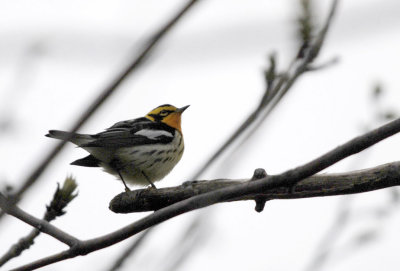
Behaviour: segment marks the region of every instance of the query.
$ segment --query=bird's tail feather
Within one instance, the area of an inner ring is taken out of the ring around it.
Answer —
[[[89,155],[81,159],[75,160],[75,161],[70,164],[72,165],[82,166],[89,167],[99,167],[101,162],[98,159],[91,155]]]
[[[80,145],[85,144],[93,140],[92,136],[90,135],[75,133],[68,132],[57,130],[50,130],[48,134],[44,135],[51,138],[53,138],[63,140],[67,140],[79,146]]]

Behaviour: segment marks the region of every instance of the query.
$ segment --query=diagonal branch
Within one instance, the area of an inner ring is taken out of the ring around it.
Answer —
[[[260,123],[267,118],[267,117],[279,103],[292,87],[299,77],[305,73],[314,70],[311,65],[315,59],[319,54],[325,39],[328,30],[330,26],[338,4],[338,0],[334,0],[332,3],[329,14],[321,30],[313,41],[307,41],[307,47],[303,44],[301,48],[303,56],[301,58],[296,57],[289,66],[286,71],[279,75],[275,71],[276,60],[273,54],[270,57],[270,67],[265,74],[267,85],[264,93],[258,106],[243,122],[232,134],[221,147],[217,149],[213,155],[193,174],[192,180],[198,179],[202,173],[210,167],[228,148],[232,143],[237,141],[247,131],[245,138],[240,142],[248,139],[258,126],[253,124],[257,122]],[[248,129],[253,126],[252,130]]]
[[[262,123],[266,119],[297,81],[304,73],[317,70],[318,68],[325,67],[325,65],[315,67],[312,64],[319,54],[331,24],[338,5],[338,0],[334,0],[327,18],[324,25],[321,30],[313,41],[304,41],[304,43],[300,49],[301,53],[289,66],[286,72],[284,72],[281,76],[274,81],[277,81],[274,88],[271,90],[271,94],[269,98],[268,104],[261,113],[258,123]],[[255,131],[257,127],[256,125],[249,131],[243,141],[248,140]],[[332,64],[332,60],[331,62],[327,64]]]
[[[79,242],[79,245],[73,245],[69,250],[47,257],[41,259],[14,270],[30,270],[41,267],[70,258],[80,255],[85,255],[94,251],[113,245],[134,235],[150,227],[187,212],[209,206],[213,204],[268,191],[280,187],[292,187],[302,180],[313,175],[347,157],[362,151],[371,146],[399,132],[400,132],[400,118],[362,135],[355,138],[312,161],[296,168],[287,171],[279,175],[267,176],[263,178],[243,183],[233,185],[210,192],[198,195],[176,203],[161,209],[135,222],[109,234],[100,237]],[[2,207],[4,202],[0,201],[0,207]],[[5,211],[9,210],[12,207],[8,207]]]
[[[117,75],[115,79],[105,88],[80,117],[71,128],[71,132],[76,132],[97,110],[116,90],[123,81],[143,64],[154,48],[161,40],[179,21],[190,9],[199,0],[190,0],[185,4],[183,8],[176,13],[166,24],[151,37],[149,39],[146,46],[145,46],[132,61],[130,65],[123,69],[121,73]],[[22,183],[21,188],[13,194],[11,200],[15,203],[19,202],[19,201],[22,196],[38,179],[46,169],[50,163],[58,154],[64,146],[67,140],[61,141],[49,152],[39,164]],[[0,219],[4,213],[0,211]]]

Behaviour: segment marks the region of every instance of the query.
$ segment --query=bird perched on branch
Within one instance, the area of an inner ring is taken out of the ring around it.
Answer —
[[[89,167],[102,167],[105,171],[118,177],[122,180],[126,191],[130,191],[126,182],[138,185],[150,185],[155,188],[154,182],[158,181],[165,177],[181,159],[184,149],[184,144],[181,126],[181,115],[189,106],[178,108],[169,104],[165,104],[157,107],[151,111],[144,117],[118,122],[103,132],[91,135],[87,134],[72,133],[58,130],[50,130],[46,136],[57,139],[69,141],[91,154],[70,164],[75,165]]]

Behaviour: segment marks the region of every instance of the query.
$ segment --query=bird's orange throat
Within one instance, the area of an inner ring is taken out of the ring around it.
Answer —
[[[182,133],[181,128],[181,112],[175,112],[165,117],[162,121],[164,123],[176,129],[181,133]]]

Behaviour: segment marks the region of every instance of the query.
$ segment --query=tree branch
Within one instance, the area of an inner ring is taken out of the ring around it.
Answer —
[[[292,199],[318,197],[350,194],[366,192],[393,186],[400,185],[400,162],[394,162],[372,168],[350,172],[337,174],[323,174],[311,176],[297,183],[291,187],[286,186],[273,188],[269,190],[261,191],[231,199],[225,199],[226,202],[246,200],[256,200],[260,198],[264,198],[268,200],[279,199]],[[110,203],[110,210],[117,213],[122,213],[154,211],[191,197],[242,183],[250,182],[254,179],[240,179],[236,180],[224,179],[218,179],[209,181],[199,181],[187,182],[179,186],[157,189],[141,189],[122,193],[116,196]]]
[[[358,137],[357,137],[306,164],[278,175],[273,175],[269,176],[249,182],[240,183],[195,196],[173,204],[167,207],[160,209],[149,215],[135,222],[109,234],[96,238],[80,242],[74,245],[68,250],[39,260],[16,269],[14,270],[30,270],[57,262],[80,255],[85,255],[94,251],[110,246],[128,238],[150,227],[187,212],[205,207],[221,202],[232,200],[236,198],[249,196],[258,193],[263,193],[279,187],[292,187],[302,180],[311,176],[347,157],[353,154],[360,152],[386,138],[400,132],[400,118]],[[368,189],[367,183],[362,189]],[[393,175],[399,170],[394,169]]]
[[[66,244],[70,246],[76,245],[80,241],[74,237],[54,226],[45,220],[37,218],[27,213],[15,205],[10,201],[0,192],[0,208],[6,213],[15,217],[37,229],[42,232],[48,234],[61,242]]]

